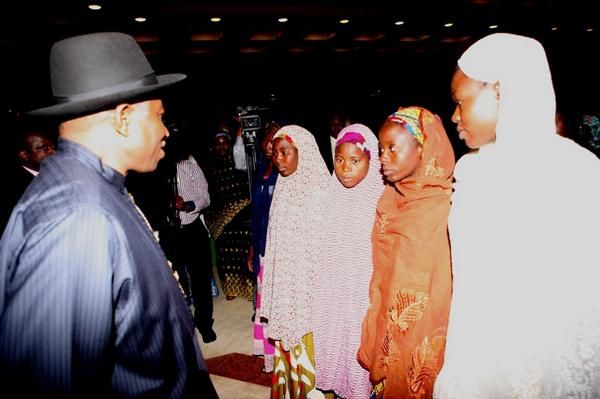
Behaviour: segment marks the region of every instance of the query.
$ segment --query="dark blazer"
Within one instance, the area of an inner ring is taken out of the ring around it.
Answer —
[[[179,286],[155,237],[124,188],[125,177],[106,165],[94,154],[81,145],[59,138],[59,152],[44,161],[38,174],[15,207],[0,244],[0,387],[9,387],[38,398],[216,398],[196,337],[191,314]]]

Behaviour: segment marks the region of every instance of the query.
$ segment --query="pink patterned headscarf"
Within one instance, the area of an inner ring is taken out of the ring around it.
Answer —
[[[314,137],[308,130],[296,125],[283,126],[275,135],[274,139],[287,136],[298,151],[298,166],[294,173],[286,177],[279,176],[275,189],[270,210],[265,257],[260,316],[269,319],[267,336],[275,340],[281,340],[285,351],[301,343],[302,337],[311,331],[311,313],[314,294],[314,285],[318,259],[321,250],[326,190],[331,177],[321,155]]]
[[[360,133],[349,129],[343,129],[343,133],[340,131],[341,134],[338,135],[335,146],[336,149],[341,145],[345,143],[350,143],[354,144],[362,151],[366,154],[369,159],[371,159],[371,151],[365,145],[366,140],[364,136]],[[358,131],[358,126],[366,128],[367,127],[359,124],[356,124],[351,126],[356,126]]]
[[[352,188],[345,188],[334,174],[330,177],[323,256],[317,277],[316,290],[319,294],[314,301],[314,338],[317,388],[328,390],[334,390],[339,396],[347,398],[365,398],[369,396],[371,385],[368,379],[368,372],[361,367],[356,360],[356,354],[360,345],[361,325],[369,303],[369,285],[373,268],[372,264],[371,233],[374,221],[377,202],[384,188],[380,167],[377,138],[369,128],[361,124],[349,125],[338,133],[336,147],[342,143],[356,141],[356,145],[363,148],[363,152],[372,154],[367,175],[360,183]]]

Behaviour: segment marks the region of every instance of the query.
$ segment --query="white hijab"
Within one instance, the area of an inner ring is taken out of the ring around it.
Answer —
[[[592,153],[555,134],[555,98],[550,71],[543,47],[533,39],[511,34],[499,33],[487,36],[470,47],[458,61],[459,68],[470,78],[490,83],[499,82],[499,113],[495,142],[464,156],[457,164],[455,172],[456,184],[449,224],[453,265],[453,293],[444,367],[436,383],[435,393],[437,398],[504,397],[556,398],[574,395],[600,395],[600,292],[596,287],[600,279],[600,254],[597,249],[600,236],[600,162]]]

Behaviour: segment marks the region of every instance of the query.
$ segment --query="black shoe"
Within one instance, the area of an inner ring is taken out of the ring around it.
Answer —
[[[255,318],[256,314],[254,313],[251,318],[251,321],[254,322],[255,320]]]
[[[208,343],[213,342],[217,339],[217,336],[213,329],[205,333],[201,333],[202,337],[204,343]]]

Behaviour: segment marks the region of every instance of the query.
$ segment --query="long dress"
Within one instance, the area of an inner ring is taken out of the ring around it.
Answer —
[[[314,287],[322,241],[324,213],[324,201],[330,177],[313,135],[301,126],[289,125],[281,128],[275,135],[275,139],[285,136],[298,150],[298,163],[296,171],[287,177],[279,177],[274,191],[270,212],[263,275],[263,294],[259,317],[268,318],[267,336],[275,341],[275,353],[272,398],[305,398],[317,392],[315,385],[314,352],[312,333],[312,310],[315,293]]]
[[[335,174],[331,177],[327,204],[326,227],[324,242],[323,259],[317,275],[316,290],[319,294],[315,297],[313,314],[316,374],[317,388],[326,391],[334,391],[337,395],[347,399],[362,399],[368,397],[371,389],[367,371],[360,366],[355,357],[360,344],[361,324],[369,303],[369,284],[373,270],[372,259],[371,232],[374,221],[377,202],[384,188],[378,155],[378,139],[369,128],[360,124],[353,124],[343,129],[338,135],[337,141],[346,140],[346,133],[360,137],[364,140],[361,144],[368,152],[370,156],[369,167],[366,178],[353,188],[345,188]]]
[[[555,102],[550,70],[542,46],[535,40],[516,35],[496,34],[482,39],[464,53],[458,65],[467,76],[499,84],[499,111],[495,142],[462,157],[457,165],[455,191],[449,225],[452,251],[454,285],[447,339],[445,363],[436,383],[434,395],[438,398],[591,398],[600,396],[600,304],[598,246],[600,219],[600,162],[592,153],[557,135],[554,126]]]
[[[410,116],[419,121],[418,129],[422,132],[424,138],[422,156],[416,176],[406,178],[386,188],[377,205],[376,218],[372,233],[374,269],[370,287],[370,305],[363,323],[361,346],[358,355],[359,362],[370,371],[370,379],[374,384],[384,383],[384,398],[427,398],[432,396],[434,382],[443,362],[451,289],[451,275],[450,252],[447,229],[454,161],[454,153],[439,117],[422,108],[411,107],[399,109],[400,114]]]
[[[217,248],[217,269],[223,292],[226,296],[240,296],[252,301],[254,294],[254,278],[247,268],[247,255],[251,240],[251,216],[249,188],[246,173],[235,169],[232,156],[228,155],[224,158],[219,158],[215,156],[207,168],[207,175],[211,204],[205,215],[205,221]]]

